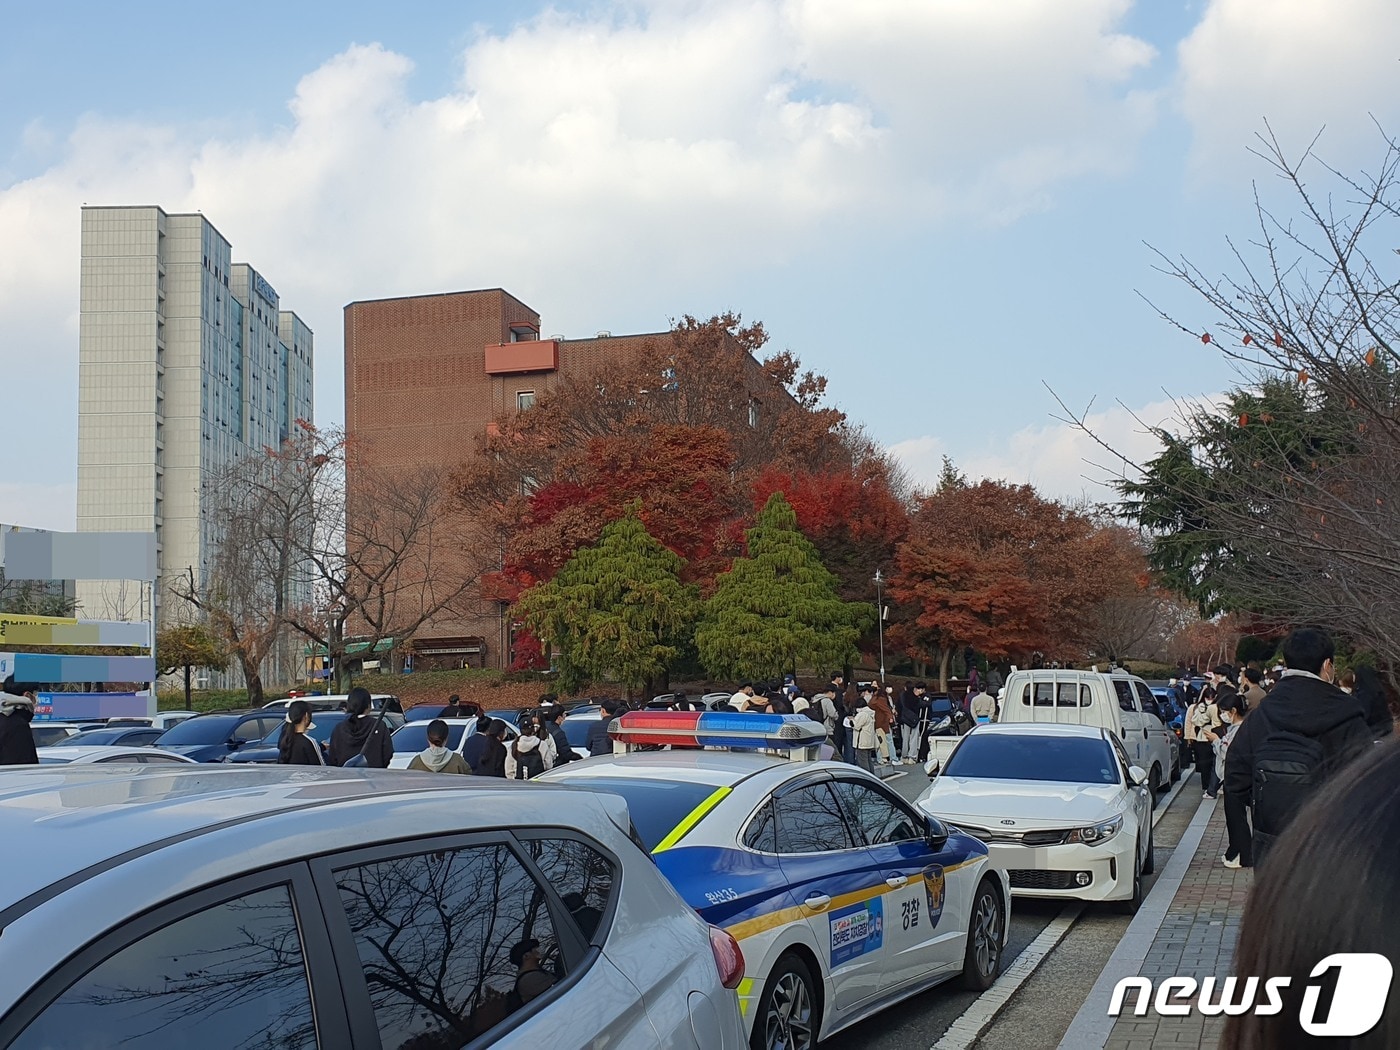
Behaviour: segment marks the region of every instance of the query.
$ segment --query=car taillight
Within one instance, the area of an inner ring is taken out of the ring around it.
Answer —
[[[722,986],[729,990],[736,990],[744,976],[745,965],[742,952],[736,939],[725,930],[711,925],[709,929],[709,938]]]

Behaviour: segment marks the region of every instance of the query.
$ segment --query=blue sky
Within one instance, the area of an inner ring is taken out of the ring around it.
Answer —
[[[657,330],[673,316],[739,310],[831,379],[832,399],[927,481],[946,452],[972,473],[1032,481],[1056,497],[1095,491],[1088,444],[1055,421],[1047,382],[1079,408],[1093,399],[1105,434],[1138,455],[1149,448],[1129,410],[1156,424],[1170,414],[1170,399],[1209,396],[1232,381],[1217,355],[1158,322],[1139,291],[1202,329],[1214,320],[1157,272],[1148,244],[1226,269],[1224,236],[1250,233],[1252,181],[1279,192],[1246,147],[1266,116],[1288,144],[1300,147],[1324,124],[1323,154],[1353,168],[1379,155],[1371,115],[1395,128],[1400,12],[1385,0],[868,0],[858,5],[832,0],[640,0],[541,7],[525,3],[271,5],[200,9],[172,3],[7,5],[0,64],[0,368],[7,377],[7,429],[37,434],[37,452],[0,465],[0,520],[71,528],[75,466],[79,206],[83,203],[146,203],[204,212],[316,331],[318,419],[341,419],[340,308],[352,299],[501,284],[541,311],[546,335]]]

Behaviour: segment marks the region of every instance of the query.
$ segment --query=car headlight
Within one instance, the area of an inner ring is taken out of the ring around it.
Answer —
[[[1065,839],[1066,843],[1080,843],[1088,845],[1097,845],[1107,841],[1119,832],[1123,826],[1123,817],[1120,815],[1107,821],[1092,825],[1071,830]]]
[[[937,732],[948,728],[951,724],[951,716],[946,716],[930,727],[930,731]]]

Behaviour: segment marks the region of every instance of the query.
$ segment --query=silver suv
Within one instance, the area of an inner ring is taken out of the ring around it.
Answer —
[[[741,1047],[744,1043],[735,993],[743,968],[736,944],[686,906],[635,843],[624,803],[614,796],[568,788],[381,771],[280,767],[94,768],[0,771],[0,837],[13,859],[0,886],[0,933],[6,959],[23,961],[0,986],[0,1046],[21,1050],[58,1047],[347,1048],[414,1050],[484,1046],[507,1037],[522,1046]]]

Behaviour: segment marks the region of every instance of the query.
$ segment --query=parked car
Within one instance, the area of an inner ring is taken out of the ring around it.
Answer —
[[[160,1045],[218,1050],[267,1045],[292,1050],[483,1046],[648,1048],[698,1046],[737,1050],[745,1046],[734,988],[743,967],[738,947],[685,904],[629,837],[626,807],[609,794],[461,777],[409,777],[370,770],[297,771],[262,766],[210,771],[172,766],[160,769],[111,767],[0,773],[0,836],[26,863],[11,866],[0,892],[6,958],[24,960],[0,987],[0,1046],[21,1050],[57,1047]]]
[[[166,731],[144,725],[125,727],[120,725],[115,727],[100,727],[80,733],[76,739],[84,746],[114,746],[137,747],[153,745]]]
[[[220,762],[231,753],[258,743],[285,720],[285,713],[277,709],[263,709],[206,713],[183,721],[165,732],[156,742],[156,746],[188,757],[198,762]]]
[[[67,722],[41,721],[33,721],[30,726],[36,747],[40,748],[57,745],[81,733],[81,725]]]
[[[1012,893],[1028,897],[1065,898],[1118,902],[1123,911],[1136,912],[1143,898],[1142,876],[1154,871],[1152,801],[1147,772],[1133,761],[1115,733],[1100,726],[1044,723],[984,724],[962,738],[918,803],[925,810],[987,843],[992,865],[1007,872]]]
[[[348,703],[348,694],[332,694],[328,695],[313,695],[275,700],[262,705],[265,710],[278,710],[285,713],[292,703],[300,700],[308,704],[313,712],[322,710],[329,711],[340,710],[342,704]],[[377,712],[382,708],[389,712],[403,714],[403,709],[399,697],[389,694],[371,694],[371,710]]]
[[[999,724],[1023,723],[1085,725],[1106,729],[1120,741],[1132,763],[1145,771],[1154,806],[1161,792],[1180,777],[1182,766],[1175,736],[1152,711],[1156,702],[1144,680],[1121,671],[1108,673],[1052,669],[1013,672],[1007,679],[1006,697],[998,714]]]
[[[44,748],[39,754],[39,766],[106,764],[135,765],[179,765],[194,764],[193,759],[147,746],[124,746],[102,745],[56,745]]]
[[[199,712],[190,710],[174,710],[159,712],[150,719],[150,723],[153,727],[165,730],[199,714]]]
[[[223,762],[233,764],[276,764],[279,756],[279,745],[282,728],[280,724],[261,741],[254,745],[247,746],[224,757]],[[313,714],[312,728],[307,733],[321,748],[323,756],[329,765],[328,743],[334,728],[349,716],[345,711],[322,711]],[[391,733],[404,724],[403,716],[385,712],[384,723]]]
[[[394,749],[389,769],[406,769],[414,756],[428,748],[426,721],[406,723],[393,732],[391,739]],[[447,748],[461,754],[467,740],[475,734],[478,720],[473,719],[445,719],[448,729]],[[519,736],[519,730],[513,723],[505,722],[506,732],[503,742],[508,745]]]
[[[999,972],[1008,933],[1010,891],[981,842],[921,813],[871,774],[845,763],[796,761],[767,754],[678,749],[601,757],[548,770],[536,783],[571,784],[623,796],[637,833],[661,871],[705,920],[725,927],[741,943],[746,970],[738,993],[755,1048],[806,1048],[894,1003],[955,978],[976,992],[989,988]],[[812,749],[825,735],[821,726],[798,716],[712,712],[641,712],[620,717],[615,739],[642,746]]]

